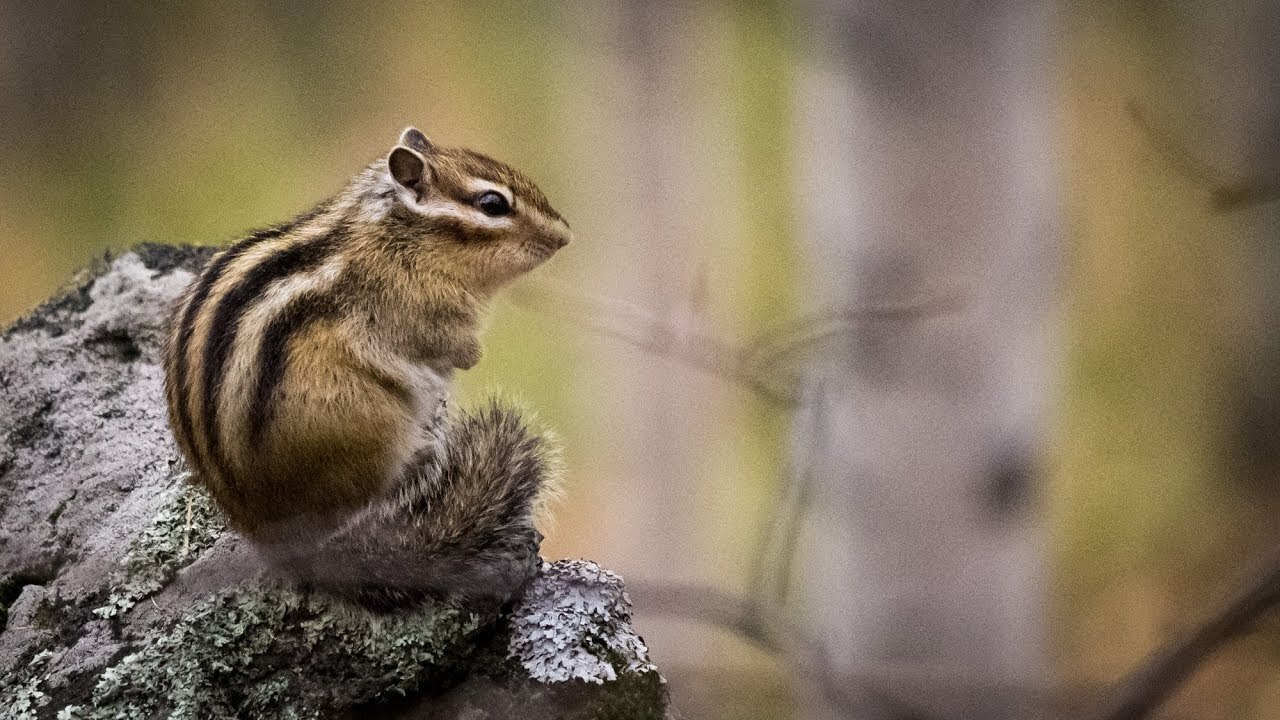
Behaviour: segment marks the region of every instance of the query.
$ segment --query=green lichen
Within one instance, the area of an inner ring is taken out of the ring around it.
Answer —
[[[0,678],[0,716],[9,720],[36,720],[40,709],[50,702],[49,696],[39,688],[44,679],[44,667],[53,654],[48,651],[39,652],[21,669],[7,677]]]
[[[106,604],[93,611],[98,617],[109,618],[128,611],[138,602],[162,589],[181,569],[195,560],[202,552],[210,547],[226,529],[225,521],[206,490],[187,481],[189,477],[185,474],[178,478],[175,489],[148,526],[129,548],[111,582],[111,590]]]
[[[298,718],[322,717],[352,706],[405,695],[428,683],[445,681],[463,668],[473,636],[486,624],[481,617],[452,605],[428,605],[411,612],[377,615],[324,596],[304,594],[285,588],[240,589],[227,590],[195,605],[169,629],[100,674],[89,705],[64,708],[60,716],[72,720],[94,720],[122,717],[210,718],[263,717]]]

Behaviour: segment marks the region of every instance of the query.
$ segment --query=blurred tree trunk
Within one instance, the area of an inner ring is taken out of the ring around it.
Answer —
[[[853,693],[862,690],[928,717],[1030,718],[1037,715],[1043,669],[1041,540],[1031,510],[1050,360],[1052,286],[1056,278],[1048,152],[1050,75],[1046,8],[1035,2],[954,3],[936,0],[889,3],[815,2],[808,5],[813,32],[802,81],[799,185],[809,233],[814,306],[850,308],[944,302],[951,308],[941,313],[867,320],[823,377],[822,437],[798,439],[817,444],[811,502],[803,540],[805,615],[831,669]],[[863,712],[837,691],[827,697],[829,715]]]
[[[607,173],[620,201],[609,218],[615,225],[584,236],[610,238],[608,254],[600,254],[597,261],[630,268],[629,273],[603,267],[595,276],[603,287],[589,288],[599,295],[617,297],[663,313],[684,303],[696,249],[685,199],[694,192],[696,164],[687,161],[696,148],[690,133],[693,120],[686,96],[692,91],[680,74],[689,49],[680,34],[693,10],[668,2],[610,3],[592,9],[592,16],[609,50],[608,93],[595,99],[606,119],[597,132],[609,144]],[[709,381],[690,369],[640,355],[629,362],[603,366],[609,388],[596,393],[592,411],[609,438],[601,441],[612,453],[598,474],[611,487],[598,494],[598,510],[615,519],[606,541],[616,549],[624,572],[652,572],[655,567],[682,581],[701,577],[706,570],[698,553],[689,552],[689,538],[696,534],[698,515],[688,487],[707,450],[707,436],[699,430],[713,424],[715,414],[704,400]]]

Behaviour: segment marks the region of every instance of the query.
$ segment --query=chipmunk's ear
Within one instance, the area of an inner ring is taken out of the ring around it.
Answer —
[[[392,177],[396,183],[410,190],[415,194],[415,198],[419,200],[423,197],[430,182],[430,169],[423,155],[417,151],[403,145],[397,145],[388,156],[388,166]]]
[[[404,129],[399,139],[398,144],[416,150],[424,155],[430,153],[433,149],[431,144],[427,137],[415,127],[410,126]]]

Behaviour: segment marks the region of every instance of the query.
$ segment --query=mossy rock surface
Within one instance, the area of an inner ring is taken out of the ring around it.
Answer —
[[[148,245],[94,264],[62,293],[0,333],[0,718],[472,717],[570,718],[671,717],[665,685],[630,625],[630,610],[620,578],[590,562],[546,563],[523,597],[505,610],[436,603],[390,613],[373,613],[332,597],[298,590],[270,577],[249,548],[229,531],[203,491],[190,485],[166,426],[159,348],[168,307],[212,251],[206,248]]]

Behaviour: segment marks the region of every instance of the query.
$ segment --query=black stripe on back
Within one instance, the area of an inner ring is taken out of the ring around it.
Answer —
[[[178,393],[177,418],[181,434],[186,438],[191,438],[193,427],[187,384],[189,365],[187,348],[194,330],[194,324],[201,308],[213,286],[229,264],[248,250],[264,241],[276,238],[323,211],[327,204],[322,204],[286,223],[256,231],[249,236],[237,242],[215,257],[203,270],[179,321],[179,326],[175,341],[174,383]],[[198,443],[192,449],[198,453]]]
[[[289,223],[258,231],[228,248],[214,258],[201,274],[179,321],[179,327],[175,338],[173,380],[177,393],[178,406],[175,410],[181,436],[185,439],[192,439],[193,425],[187,385],[189,366],[187,349],[194,331],[195,321],[214,284],[222,275],[229,264],[248,250],[264,241],[278,237],[309,216],[304,215]],[[198,454],[200,444],[191,442],[193,452]],[[192,458],[192,463],[198,463],[197,458]]]
[[[289,341],[311,323],[338,317],[341,313],[341,309],[332,296],[318,292],[310,292],[297,297],[272,320],[265,330],[258,351],[257,365],[259,372],[251,406],[249,410],[249,444],[256,448],[260,446],[266,429],[274,415],[275,405],[273,398],[284,377],[288,362]]]
[[[249,442],[252,447],[260,447],[274,415],[276,405],[274,397],[289,367],[289,343],[312,323],[341,317],[343,309],[331,292],[313,291],[296,298],[272,320],[264,332],[259,348],[257,365],[259,371],[249,418]],[[403,382],[378,368],[364,368],[376,384],[403,405],[411,406],[413,398],[410,390]]]
[[[287,247],[264,259],[251,269],[218,301],[210,325],[210,337],[204,349],[204,397],[203,416],[208,454],[212,462],[216,464],[229,484],[231,480],[221,453],[217,409],[224,378],[224,368],[234,346],[242,317],[259,300],[266,289],[277,280],[316,268],[333,252],[347,232],[341,225],[323,237]]]

